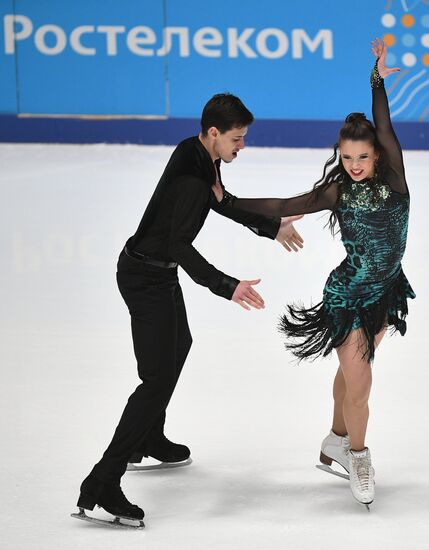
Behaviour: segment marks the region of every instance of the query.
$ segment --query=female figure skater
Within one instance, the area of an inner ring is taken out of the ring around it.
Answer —
[[[350,485],[353,496],[362,504],[370,504],[374,498],[374,472],[369,449],[364,445],[368,419],[368,401],[371,385],[371,365],[375,349],[382,339],[388,326],[404,335],[406,329],[407,299],[416,297],[402,270],[401,264],[406,242],[409,208],[409,194],[406,182],[401,148],[391,124],[387,98],[383,78],[400,69],[385,67],[387,47],[377,38],[371,48],[377,60],[371,74],[373,125],[362,113],[351,113],[340,131],[338,143],[334,147],[334,154],[325,164],[323,175],[311,192],[289,199],[236,199],[230,195],[229,200],[236,208],[270,216],[283,216],[312,213],[327,209],[331,211],[329,222],[332,232],[338,221],[347,255],[341,264],[331,272],[325,285],[322,302],[308,309],[288,306],[288,313],[281,318],[281,328],[293,341],[285,344],[300,359],[325,356],[335,349],[340,363],[333,385],[334,407],[332,430],[322,443],[321,462],[329,466],[335,460],[350,473]]]

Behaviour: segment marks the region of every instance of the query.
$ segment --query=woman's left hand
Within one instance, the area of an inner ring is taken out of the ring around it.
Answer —
[[[371,49],[374,55],[378,59],[377,65],[378,71],[381,77],[384,78],[390,74],[401,71],[397,66],[396,68],[390,68],[386,67],[386,61],[385,63],[387,52],[387,46],[378,38],[371,42]]]

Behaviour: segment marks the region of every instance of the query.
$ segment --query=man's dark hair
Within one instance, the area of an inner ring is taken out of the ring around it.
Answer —
[[[229,93],[215,94],[207,103],[204,108],[202,113],[201,122],[202,134],[207,136],[207,132],[210,127],[216,127],[222,134],[234,128],[240,128],[249,126],[253,122],[254,118],[251,112],[247,109],[239,98]]]

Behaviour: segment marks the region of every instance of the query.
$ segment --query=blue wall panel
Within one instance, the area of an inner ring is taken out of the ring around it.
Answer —
[[[50,0],[16,0],[16,13],[23,18],[15,27],[24,35],[16,44],[18,53],[20,92],[20,113],[71,114],[166,115],[165,59],[141,56],[131,53],[126,42],[127,33],[131,28],[147,25],[147,20],[154,30],[160,32],[164,18],[163,3],[157,0],[134,1],[96,0],[77,0],[67,3]],[[79,51],[73,48],[72,32],[85,26],[80,38],[74,38],[80,45]],[[28,38],[23,37],[30,32]]]
[[[187,27],[192,38],[204,27],[218,43],[207,48],[213,57],[196,54],[195,41],[188,57],[180,55],[177,49],[172,50],[168,65],[171,94],[170,103],[172,116],[196,116],[196,105],[201,105],[215,92],[229,90],[241,96],[259,119],[342,120],[350,111],[362,111],[370,115],[370,94],[368,88],[368,75],[373,59],[368,43],[376,36],[384,37],[389,45],[388,65],[400,67],[401,72],[389,78],[386,83],[392,107],[392,119],[400,121],[429,121],[429,0],[403,0],[399,1],[369,0],[351,0],[344,2],[337,0],[294,2],[247,0],[244,9],[229,9],[229,2],[221,2],[222,9],[207,11],[198,0],[184,0],[168,3],[167,24]],[[231,50],[230,31],[242,37],[242,45],[235,54]]]
[[[247,0],[245,9],[219,9],[208,12],[199,0],[185,0],[169,3],[167,23],[178,25],[188,24],[191,35],[204,26],[219,29],[224,40],[219,49],[222,56],[209,58],[193,54],[188,58],[180,57],[175,49],[170,57],[169,70],[171,92],[171,112],[176,116],[195,116],[195,104],[202,105],[207,98],[220,91],[230,91],[242,97],[257,118],[282,119],[313,119],[336,120],[343,118],[350,110],[368,110],[368,76],[372,62],[369,42],[380,30],[380,17],[385,1],[358,0],[345,2],[334,0],[295,2],[282,2],[278,0]],[[243,41],[243,47],[228,55],[228,48],[234,49],[234,40],[228,40],[228,32],[242,36],[248,34],[248,39]],[[267,57],[281,52],[279,40],[283,40],[284,54],[279,57]],[[314,42],[314,52],[310,51],[305,41]],[[189,90],[193,91],[194,102],[189,102]],[[269,34],[264,41],[264,32]],[[317,35],[321,41],[317,45]]]
[[[18,109],[17,98],[16,62],[16,55],[4,55],[5,45],[4,25],[0,24],[0,43],[1,47],[0,62],[0,113],[16,113]],[[0,0],[0,14],[1,22],[3,22],[6,14],[13,14],[13,0]]]
[[[284,2],[280,0],[251,0],[235,5],[226,0],[219,0],[211,10],[199,0],[75,0],[71,3],[52,0],[0,0],[1,27],[0,32],[0,112],[8,114],[126,116],[164,116],[170,119],[197,119],[205,102],[215,93],[228,90],[240,96],[260,121],[298,121],[317,122],[320,129],[330,122],[340,122],[350,111],[362,111],[370,115],[370,93],[368,77],[373,61],[368,42],[375,36],[383,36],[390,45],[388,63],[402,69],[386,81],[393,121],[415,123],[412,127],[422,148],[428,148],[426,126],[429,122],[429,0],[371,0]],[[2,135],[7,139],[7,129],[30,128],[8,118],[1,121]],[[272,144],[282,142],[283,137],[273,133]],[[106,133],[105,140],[124,139]],[[48,124],[36,125],[41,132]],[[141,123],[140,132],[150,126]],[[62,124],[63,131],[74,125]],[[93,130],[98,136],[101,125]]]

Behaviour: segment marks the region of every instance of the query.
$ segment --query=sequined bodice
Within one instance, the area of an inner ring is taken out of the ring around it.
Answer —
[[[388,278],[396,273],[399,268],[405,249],[408,224],[409,202],[409,196],[392,191],[386,183],[375,183],[370,180],[361,183],[351,181],[343,184],[337,212],[342,238],[347,254],[342,266],[346,268],[347,274],[357,281],[377,281]]]

